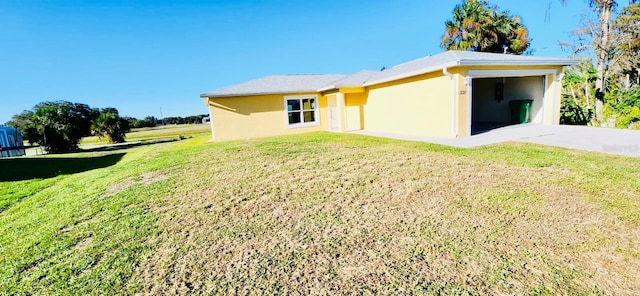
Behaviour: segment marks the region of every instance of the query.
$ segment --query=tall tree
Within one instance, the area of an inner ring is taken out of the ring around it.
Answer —
[[[530,42],[528,38],[528,30],[521,22],[520,17],[511,15],[506,11],[501,12],[497,6],[490,6],[487,1],[473,0],[466,0],[454,7],[453,14],[453,18],[445,22],[445,31],[442,38],[441,46],[448,50],[468,50],[488,52],[496,52],[501,53],[506,51],[515,54],[523,54],[529,46]]]
[[[605,89],[604,83],[605,77],[605,67],[607,63],[610,46],[609,40],[610,32],[610,21],[615,3],[615,0],[592,0],[590,2],[593,8],[594,6],[598,12],[600,25],[600,30],[598,36],[599,41],[595,42],[594,46],[596,54],[596,64],[597,78],[595,83],[596,97],[596,118],[599,122],[603,120],[603,113]]]
[[[640,4],[632,4],[622,9],[618,16],[613,22],[613,37],[615,45],[613,55],[614,62],[612,64],[616,66],[613,70],[618,72],[622,79],[619,88],[627,88],[633,83],[640,86]]]
[[[36,122],[34,120],[34,112],[26,110],[21,113],[13,116],[11,121],[7,122],[7,125],[19,129],[21,133],[22,138],[27,141],[31,144],[38,142],[41,136],[38,131]]]
[[[92,130],[101,138],[106,138],[109,144],[124,142],[126,134],[130,129],[129,121],[127,119],[120,117],[117,109],[113,108],[104,108],[94,121],[92,125]]]
[[[610,41],[611,29],[611,20],[614,8],[617,4],[615,0],[588,0],[590,6],[595,9],[598,17],[598,24],[597,29],[593,31],[594,35],[592,42],[596,57],[596,62],[597,78],[595,84],[596,107],[595,114],[598,121],[603,121],[603,112],[605,92],[606,92],[605,87],[606,67],[609,61],[610,55],[609,55],[612,45]],[[628,4],[634,4],[637,0],[630,0]],[[563,4],[567,4],[568,0],[562,0]]]
[[[65,101],[57,101],[53,102],[45,102],[37,104],[34,108],[34,120],[43,135],[40,144],[44,146],[47,151],[52,152],[63,152],[77,150],[79,141],[86,132],[86,126],[90,126],[92,110],[86,105],[73,103]]]

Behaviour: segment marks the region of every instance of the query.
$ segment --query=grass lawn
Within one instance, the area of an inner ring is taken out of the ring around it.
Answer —
[[[0,160],[0,294],[217,294],[221,293],[312,294],[599,294],[634,295],[640,290],[640,163],[636,159],[518,143],[511,143],[468,150],[345,134],[315,133],[295,136],[207,144],[208,136],[117,151],[6,160]]]
[[[173,125],[169,125],[146,128],[140,128],[132,129],[126,136],[126,141],[134,141],[151,139],[183,136],[184,137],[190,137],[204,135],[210,135],[211,131],[210,123],[204,124],[193,124]],[[104,138],[102,139],[96,136],[86,137],[81,140],[81,145],[94,144],[106,144],[107,140]]]

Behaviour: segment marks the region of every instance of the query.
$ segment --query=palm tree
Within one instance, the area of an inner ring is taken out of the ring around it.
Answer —
[[[473,0],[467,0],[453,8],[453,19],[445,22],[445,31],[442,38],[441,46],[448,50],[468,50],[490,52],[504,52],[505,46],[510,53],[521,54],[529,47],[528,30],[521,24],[519,16],[511,16],[506,12],[498,12],[498,6],[490,7],[487,1]]]
[[[475,0],[470,0],[456,6],[453,12],[453,20],[450,20],[445,23],[446,28],[443,37],[441,45],[447,49],[466,50],[474,50],[478,48],[486,47],[498,38],[488,28],[492,22],[491,10],[487,9],[486,2],[482,2]]]
[[[528,37],[528,29],[522,24],[519,16],[513,16],[506,12],[502,12],[497,14],[496,13],[495,30],[498,35],[498,39],[491,51],[494,52],[499,52],[505,49],[508,53],[517,54],[523,54],[527,49],[529,47],[530,41]]]
[[[124,142],[126,134],[130,129],[129,122],[125,119],[120,117],[116,109],[114,108],[106,108],[102,110],[102,111],[93,122],[92,127],[93,132],[100,138],[106,138],[109,144],[118,143]]]

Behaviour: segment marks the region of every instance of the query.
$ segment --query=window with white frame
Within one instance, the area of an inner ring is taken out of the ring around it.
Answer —
[[[288,127],[299,127],[319,125],[318,114],[318,102],[316,96],[286,96],[284,98],[286,117],[286,123]]]

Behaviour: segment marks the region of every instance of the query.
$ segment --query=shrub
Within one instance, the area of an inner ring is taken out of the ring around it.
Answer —
[[[564,97],[561,103],[560,120],[560,124],[573,125],[587,125],[591,120],[593,116],[593,113],[591,109],[580,106],[575,101],[568,97]]]

